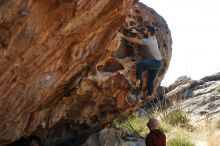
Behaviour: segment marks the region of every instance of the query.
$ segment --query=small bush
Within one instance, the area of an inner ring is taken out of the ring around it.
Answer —
[[[164,117],[164,121],[172,125],[185,124],[186,126],[189,122],[189,119],[187,114],[184,112],[178,109],[179,110],[175,110],[170,112]]]
[[[219,94],[220,93],[220,86],[216,88],[216,90]]]
[[[180,137],[175,137],[177,138],[173,138],[168,141],[168,146],[194,146],[196,145],[192,143],[188,138]]]
[[[117,128],[122,129],[130,133],[132,133],[142,137],[147,135],[145,134],[147,134],[149,130],[147,128],[147,124],[148,120],[147,117],[138,115],[138,113],[133,113],[133,114],[126,116],[124,116],[124,115],[120,117],[115,120],[114,119],[113,125]]]
[[[171,129],[171,125],[169,123],[162,121],[161,120],[160,129],[161,131],[165,133],[169,132]]]

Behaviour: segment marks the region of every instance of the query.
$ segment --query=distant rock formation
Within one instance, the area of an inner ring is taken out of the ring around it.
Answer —
[[[196,123],[202,120],[209,118],[213,118],[219,116],[220,116],[220,73],[216,73],[216,74],[208,76],[205,77],[197,81],[198,80],[188,80],[187,78],[187,81],[180,84],[166,94],[164,95],[166,99],[172,103],[176,100],[181,99],[186,99],[188,100],[183,100],[179,105],[178,103],[178,108],[179,108],[187,112],[188,112],[191,117],[192,121],[192,123]]]
[[[167,87],[168,91],[170,91],[174,89],[180,85],[184,84],[190,81],[192,79],[189,77],[185,76],[181,76],[177,78],[176,81]]]
[[[6,144],[31,134],[35,134],[41,138],[45,146],[58,144],[64,141],[77,139],[81,137],[87,136],[104,127],[119,115],[128,113],[141,105],[134,99],[130,90],[129,81],[135,79],[135,59],[137,59],[134,49],[137,46],[130,46],[117,35],[118,31],[127,31],[141,27],[146,23],[153,26],[157,29],[156,35],[158,40],[161,53],[163,57],[163,67],[155,81],[155,88],[157,88],[162,80],[170,62],[172,49],[171,34],[165,20],[152,9],[134,0],[31,0],[0,0],[0,7],[0,105],[0,145]]]

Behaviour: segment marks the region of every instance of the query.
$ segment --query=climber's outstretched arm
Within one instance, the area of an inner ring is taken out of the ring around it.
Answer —
[[[120,33],[119,34],[120,36],[129,42],[140,45],[144,45],[143,41],[137,38],[125,36],[124,34]]]

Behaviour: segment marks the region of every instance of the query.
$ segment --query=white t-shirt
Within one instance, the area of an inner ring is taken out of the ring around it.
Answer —
[[[150,52],[152,56],[157,60],[162,60],[162,59],[158,45],[158,43],[156,37],[157,36],[152,36],[150,37],[141,39],[141,40],[147,48],[149,52],[149,54]]]

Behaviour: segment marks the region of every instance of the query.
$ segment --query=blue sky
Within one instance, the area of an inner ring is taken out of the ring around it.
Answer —
[[[186,75],[194,79],[199,79],[203,77],[220,71],[220,7],[220,0],[186,0],[182,1],[174,0],[139,0],[155,10],[165,18],[171,31],[173,42],[173,49],[171,63],[167,73],[162,83],[164,85],[168,85],[174,82],[179,76]]]

